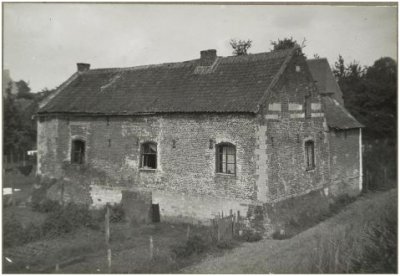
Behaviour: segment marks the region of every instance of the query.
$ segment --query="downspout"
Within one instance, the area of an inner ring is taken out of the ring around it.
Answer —
[[[359,128],[359,160],[360,158],[359,165],[359,190],[361,193],[363,186],[363,169],[362,152],[362,128]]]

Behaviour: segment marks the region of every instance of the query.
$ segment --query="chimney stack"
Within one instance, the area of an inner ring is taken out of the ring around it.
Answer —
[[[86,63],[77,63],[77,71],[80,72],[84,72],[89,70],[90,68],[90,64]]]
[[[204,50],[200,52],[201,57],[200,60],[200,65],[203,66],[211,66],[214,62],[217,56],[217,51],[214,49],[210,49],[208,50]]]

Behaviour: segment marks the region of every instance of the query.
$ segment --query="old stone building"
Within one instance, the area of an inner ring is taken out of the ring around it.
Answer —
[[[125,68],[101,69],[90,69],[90,65],[79,63],[77,72],[61,85],[58,90],[44,101],[38,113],[38,175],[56,179],[63,183],[64,197],[72,201],[87,203],[94,207],[120,201],[124,190],[150,192],[152,204],[158,204],[162,220],[200,221],[204,222],[221,212],[237,212],[254,219],[255,210],[261,210],[265,224],[279,223],[279,213],[294,214],[298,211],[310,207],[316,210],[310,203],[317,205],[342,194],[358,194],[361,189],[362,174],[361,155],[361,126],[344,108],[340,90],[325,59],[307,60],[298,48],[286,50],[240,56],[218,57],[215,50],[201,51],[200,59],[183,62]],[[59,195],[59,183],[53,190],[53,195]]]

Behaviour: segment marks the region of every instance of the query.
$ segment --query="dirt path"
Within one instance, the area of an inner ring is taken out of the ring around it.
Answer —
[[[240,274],[251,273],[307,273],[314,272],[311,267],[317,262],[320,254],[315,251],[318,250],[318,241],[324,238],[336,237],[342,234],[344,229],[356,229],[356,232],[377,215],[375,211],[388,202],[396,202],[396,198],[397,190],[365,196],[364,196],[348,206],[339,214],[315,226],[288,240],[264,240],[254,243],[246,243],[220,257],[211,257],[196,265],[182,269],[179,273],[205,273],[209,274],[218,273]]]

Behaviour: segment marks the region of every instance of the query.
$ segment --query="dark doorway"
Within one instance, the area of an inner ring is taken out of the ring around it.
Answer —
[[[159,204],[152,204],[152,222],[160,222],[160,217]]]

